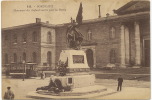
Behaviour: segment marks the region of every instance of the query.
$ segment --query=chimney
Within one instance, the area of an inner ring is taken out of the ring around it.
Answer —
[[[109,17],[110,14],[108,13],[107,12],[106,17]]]
[[[100,7],[102,5],[98,5],[99,7],[99,16],[97,17],[101,18]]]
[[[46,21],[46,24],[49,24],[49,21]]]
[[[36,18],[36,23],[40,23],[41,21],[41,19],[40,18]]]

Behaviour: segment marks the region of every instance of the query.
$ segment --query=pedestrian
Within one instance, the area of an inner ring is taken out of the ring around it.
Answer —
[[[4,95],[4,99],[11,100],[13,100],[15,96],[13,92],[9,89],[11,89],[11,87],[7,87],[7,90]]]
[[[44,74],[42,70],[41,75],[41,79],[44,79]]]
[[[118,79],[118,84],[117,91],[121,90],[120,91],[122,90],[122,86],[123,78],[122,79],[121,74]]]

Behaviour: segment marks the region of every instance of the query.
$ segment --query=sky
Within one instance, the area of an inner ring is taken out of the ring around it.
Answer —
[[[27,24],[31,23],[35,23],[35,19],[37,18],[41,18],[41,21],[44,22],[49,21],[50,24],[58,24],[69,23],[71,18],[75,19],[77,15],[80,3],[81,2],[82,2],[83,12],[83,20],[93,19],[98,18],[99,12],[98,4],[99,5],[101,5],[101,17],[105,17],[108,12],[112,17],[114,15],[113,10],[119,8],[127,3],[132,0],[50,0],[44,1],[44,0],[42,1],[2,1],[2,24],[2,28],[10,27],[15,26]]]

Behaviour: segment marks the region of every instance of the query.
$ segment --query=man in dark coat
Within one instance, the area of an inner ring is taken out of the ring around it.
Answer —
[[[121,90],[119,91],[121,91],[122,87],[123,77],[122,79],[121,74],[118,79],[118,84],[117,91]]]
[[[7,90],[4,95],[4,99],[11,100],[13,100],[15,96],[13,92],[14,91],[9,90],[11,89],[11,87],[7,87]]]

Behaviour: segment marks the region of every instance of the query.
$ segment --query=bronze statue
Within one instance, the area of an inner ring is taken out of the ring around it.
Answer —
[[[76,50],[80,49],[81,44],[83,40],[83,36],[80,32],[77,27],[79,26],[75,24],[73,24],[71,25],[67,28],[67,37],[68,47],[73,49],[77,49]]]

